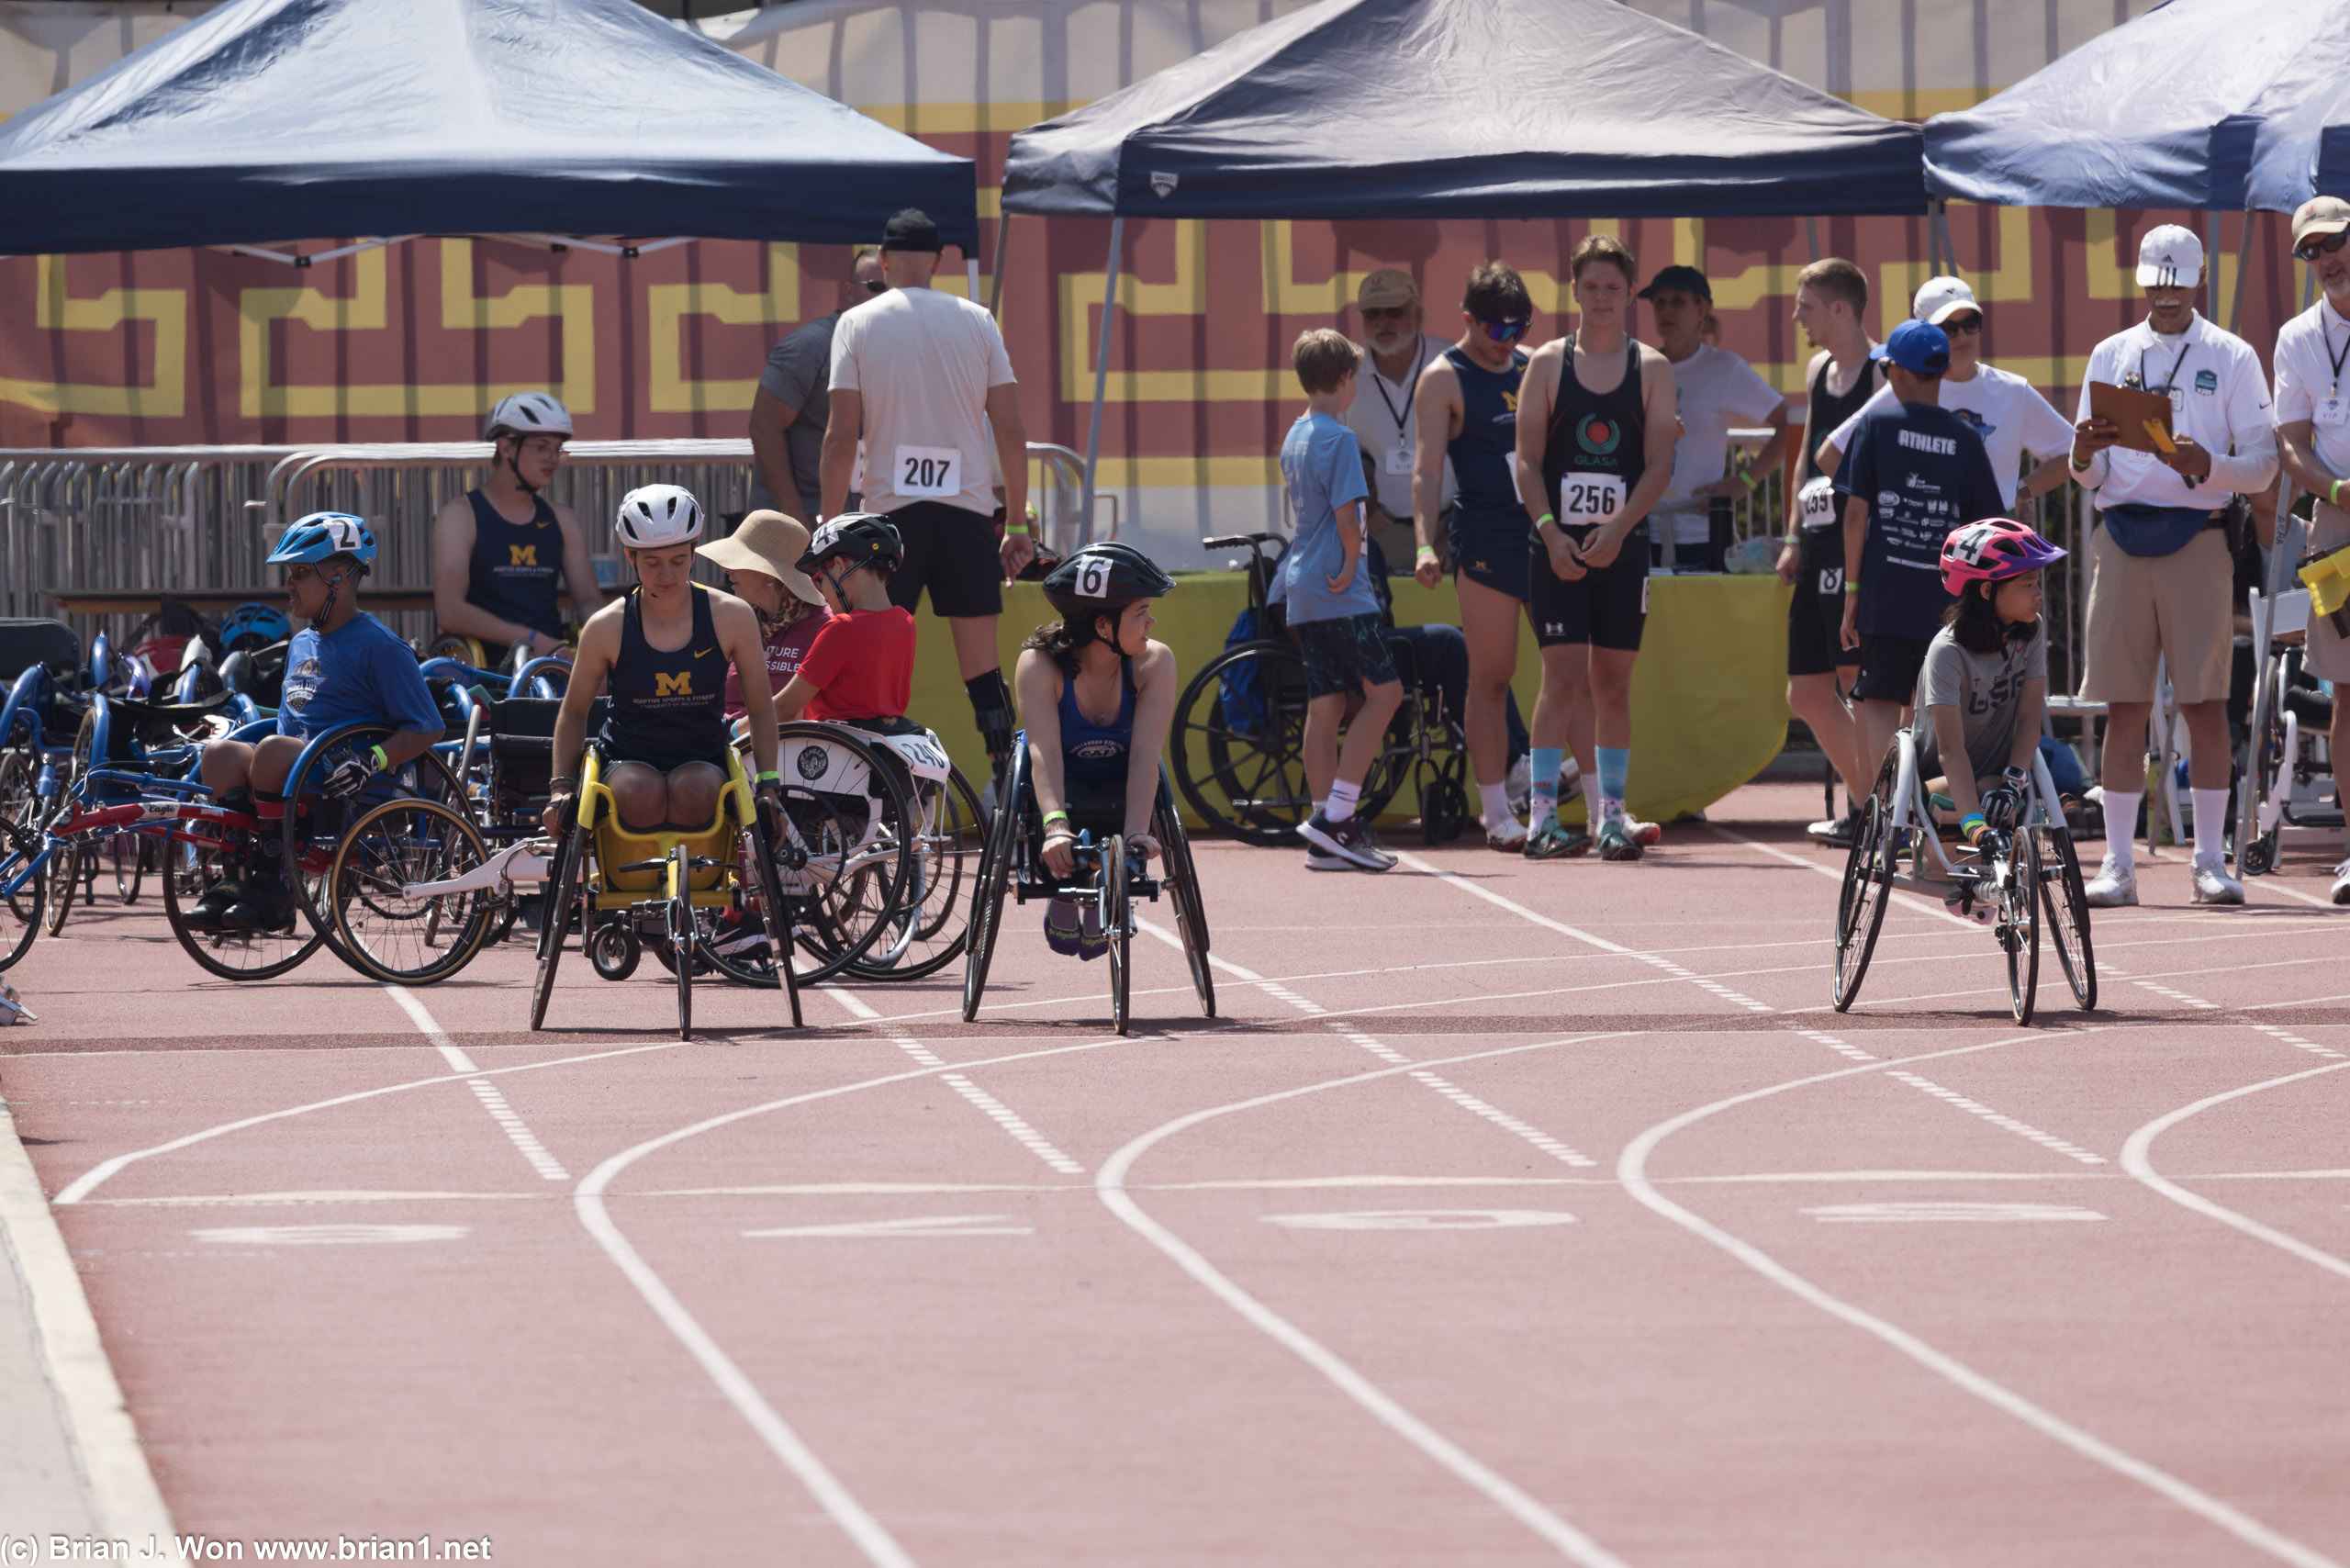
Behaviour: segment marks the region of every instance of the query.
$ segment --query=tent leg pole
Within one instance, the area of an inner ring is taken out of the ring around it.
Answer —
[[[1004,281],[1008,235],[1013,215],[1009,210],[1000,213],[995,246],[993,273],[988,301],[989,311],[1001,321],[1001,299]]]
[[[979,265],[977,256],[966,256],[967,286],[967,298],[976,304],[979,298]]]
[[[1123,217],[1113,217],[1105,276],[1105,284],[1099,335],[1096,378],[1087,448],[1081,509],[1082,536],[1087,543],[1091,541],[1095,508],[1098,460],[1112,340],[1112,317],[1115,302],[1123,239]]]
[[[2228,329],[2232,332],[2238,329],[2244,295],[2245,279],[2249,267],[2255,227],[2255,212],[2247,207],[2244,216],[2244,227],[2239,248],[2238,270],[2233,283]]]
[[[1818,262],[1820,258],[1818,222],[1817,217],[1807,216],[1805,219],[1806,235],[1810,262]]]

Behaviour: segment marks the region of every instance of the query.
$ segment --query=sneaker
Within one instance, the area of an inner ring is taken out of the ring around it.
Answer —
[[[2331,889],[2331,900],[2336,905],[2350,905],[2350,858],[2346,858],[2335,868],[2335,879]]]
[[[1505,819],[1502,824],[1486,829],[1485,841],[1489,848],[1505,854],[1518,854],[1524,851],[1528,841],[1528,830],[1524,823],[1514,815]]]
[[[1639,821],[1627,810],[1621,817],[1631,840],[1644,848],[1658,845],[1662,839],[1661,824]]]
[[[1109,950],[1109,939],[1100,923],[1099,905],[1087,903],[1080,906],[1080,933],[1078,940],[1078,955],[1082,961],[1091,961],[1103,957]]]
[[[1579,764],[1571,752],[1565,759],[1559,776],[1558,801],[1562,806],[1583,798],[1583,783]]]
[[[241,899],[241,887],[235,879],[229,879],[217,883],[204,893],[196,903],[183,913],[183,923],[190,930],[208,932],[221,929],[227,914]]]
[[[1807,825],[1805,831],[1807,837],[1826,846],[1836,848],[1851,848],[1855,832],[1850,813],[1842,816],[1815,822]]]
[[[1643,845],[1628,831],[1623,818],[1609,818],[1602,823],[1596,841],[1601,858],[1609,861],[1633,861],[1641,858],[1645,852]]]
[[[1544,859],[1579,857],[1588,852],[1593,841],[1586,833],[1566,826],[1554,814],[1546,817],[1539,828],[1525,838],[1523,855],[1528,859]]]
[[[2208,858],[2199,856],[2193,860],[2191,902],[2197,904],[2240,905],[2244,902],[2244,891],[2241,882],[2227,873],[2221,861],[2215,857]]]
[[[2133,866],[2120,868],[2109,856],[2103,862],[2098,874],[2084,886],[2085,903],[2093,908],[2109,908],[2137,905],[2139,902]]]
[[[1335,857],[1342,866],[1382,873],[1396,864],[1396,857],[1368,841],[1364,825],[1357,816],[1333,824],[1319,809],[1301,826],[1300,833],[1313,849],[1320,849],[1326,857]],[[1311,869],[1339,868],[1315,865],[1315,857],[1309,849],[1308,865]]]
[[[1049,949],[1059,956],[1081,957],[1081,932],[1078,906],[1069,900],[1048,901],[1044,917],[1044,929]]]
[[[1522,754],[1509,765],[1505,782],[1505,797],[1514,814],[1523,817],[1531,791],[1530,757]]]
[[[767,948],[767,937],[763,919],[746,911],[729,909],[720,912],[715,924],[712,946],[717,954],[729,957],[744,956]]]
[[[290,891],[281,881],[264,878],[257,879],[222,916],[221,929],[252,933],[273,933],[291,929],[297,922]]]

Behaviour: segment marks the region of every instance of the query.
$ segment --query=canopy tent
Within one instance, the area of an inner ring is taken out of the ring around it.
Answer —
[[[123,250],[408,233],[673,236],[847,243],[877,240],[889,213],[911,205],[928,210],[948,242],[977,254],[977,201],[972,162],[934,150],[659,17],[631,0],[245,0],[219,7],[0,127],[0,206],[11,215],[3,244],[13,252]]]
[[[2344,4],[2326,37],[2312,39],[2288,81],[2273,89],[2253,111],[2258,120],[2241,199],[2244,207],[2290,213],[2315,195],[2350,196],[2350,4]]]

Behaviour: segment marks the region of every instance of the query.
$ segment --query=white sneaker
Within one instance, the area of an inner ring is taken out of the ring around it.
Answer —
[[[1571,752],[1565,759],[1559,777],[1559,804],[1564,806],[1583,796],[1583,783],[1579,764]]]
[[[2335,878],[2331,890],[2331,901],[2337,905],[2350,905],[2350,858],[2346,858],[2335,868]]]
[[[1522,754],[1509,767],[1505,781],[1505,797],[1515,816],[1522,817],[1526,815],[1530,799],[1530,756]]]
[[[2120,868],[2109,856],[2102,864],[2098,874],[2084,886],[2086,904],[2094,908],[2133,906],[2139,903],[2133,866]]]
[[[2196,857],[2193,862],[2191,902],[2196,904],[2241,905],[2245,902],[2243,884],[2225,871],[2223,862],[2215,857]]]

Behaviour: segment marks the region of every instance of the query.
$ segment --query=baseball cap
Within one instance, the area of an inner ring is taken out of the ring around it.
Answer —
[[[1972,310],[1981,316],[1982,309],[1970,286],[1963,280],[1954,276],[1937,276],[1927,281],[1916,293],[1913,302],[1913,319],[1940,327],[1951,316],[1962,310]]]
[[[880,247],[882,251],[940,253],[943,250],[937,225],[920,208],[907,207],[894,214],[886,222]]]
[[[1700,269],[1691,265],[1675,263],[1661,269],[1638,297],[1644,299],[1651,299],[1662,291],[1679,291],[1688,293],[1711,304],[1713,299],[1708,280]]]
[[[2147,232],[2141,243],[2135,279],[2140,287],[2168,286],[2193,287],[2199,284],[2206,255],[2201,241],[2189,230],[2178,225],[2161,225]]]
[[[1361,281],[1356,302],[1359,308],[1383,308],[1420,304],[1421,296],[1409,274],[1397,268],[1380,268],[1367,274]]]
[[[1900,322],[1872,352],[1871,359],[1887,361],[1916,375],[1940,375],[1949,367],[1949,339],[1941,327],[1915,319]]]
[[[2350,203],[2335,196],[2319,196],[2303,204],[2292,217],[2291,243],[2296,248],[2307,238],[2312,235],[2323,236],[2341,233],[2350,229]]]

